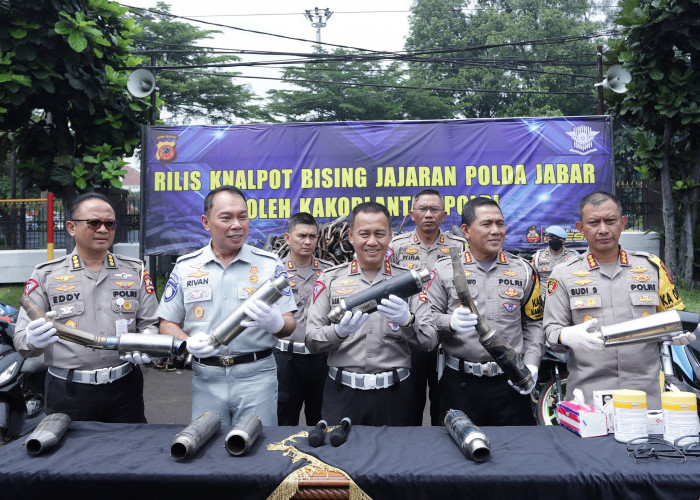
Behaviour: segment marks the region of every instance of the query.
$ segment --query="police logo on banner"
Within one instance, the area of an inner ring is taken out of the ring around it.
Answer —
[[[177,275],[173,273],[171,273],[166,285],[163,296],[165,302],[168,302],[174,298],[177,292],[179,284],[179,279]]]
[[[278,278],[279,276],[283,276],[286,278],[289,283],[289,276],[285,269],[281,266],[277,266],[274,273],[274,278]],[[288,296],[291,294],[291,290],[289,286],[284,289],[284,294]]]

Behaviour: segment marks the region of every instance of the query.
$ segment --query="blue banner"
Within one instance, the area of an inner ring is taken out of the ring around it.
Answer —
[[[269,234],[283,235],[289,216],[301,210],[313,214],[321,224],[349,214],[353,207],[364,201],[376,201],[387,206],[392,216],[394,230],[411,230],[414,226],[408,214],[413,195],[427,187],[438,189],[444,196],[447,215],[443,229],[460,224],[461,207],[472,197],[489,196],[499,202],[507,224],[506,250],[531,251],[542,247],[543,228],[556,223],[567,230],[571,241],[584,241],[573,225],[578,220],[577,205],[582,197],[596,190],[614,191],[614,178],[611,118],[606,116],[584,117],[523,118],[476,120],[264,124],[260,125],[148,127],[143,164],[146,169],[145,244],[146,255],[180,255],[204,245],[209,237],[201,223],[204,196],[213,188],[232,184],[246,193],[251,220],[249,242],[264,241]]]

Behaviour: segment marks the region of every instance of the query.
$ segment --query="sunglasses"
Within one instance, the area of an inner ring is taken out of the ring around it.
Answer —
[[[103,224],[108,231],[112,231],[116,230],[118,223],[116,220],[89,219],[72,219],[73,222],[83,221],[86,222],[89,227],[93,230],[98,230]]]

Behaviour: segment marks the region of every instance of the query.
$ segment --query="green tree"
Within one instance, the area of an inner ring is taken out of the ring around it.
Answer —
[[[416,0],[412,7],[411,30],[405,46],[421,60],[410,63],[411,74],[425,76],[429,85],[474,90],[454,92],[452,99],[460,116],[486,118],[517,116],[581,115],[595,113],[595,101],[591,86],[595,79],[595,41],[577,38],[582,34],[594,33],[603,26],[589,20],[590,8],[588,0],[491,0],[475,3],[456,0]],[[559,94],[554,92],[579,92],[583,95]]]
[[[271,102],[268,109],[272,115],[281,116],[286,120],[299,121],[342,121],[365,120],[391,120],[406,118],[401,106],[401,90],[397,88],[401,85],[401,72],[398,63],[383,64],[379,59],[364,59],[356,52],[337,48],[331,55],[319,48],[317,52],[317,58],[299,67],[287,67],[283,73],[283,80],[303,90],[272,90],[267,92]]]
[[[188,66],[192,69],[160,69],[156,70],[157,88],[163,109],[172,116],[169,120],[186,122],[199,118],[204,119],[209,123],[229,123],[236,120],[247,120],[265,117],[259,106],[254,104],[254,94],[247,85],[234,84],[235,73],[229,72],[223,73],[211,68],[196,68],[204,65],[234,63],[240,61],[238,57],[228,54],[216,55],[215,49],[197,46],[198,42],[209,39],[220,30],[204,30],[188,23],[174,21],[168,3],[158,2],[154,10],[133,9],[134,19],[142,31],[134,36],[136,51],[148,56],[153,55],[158,66]]]
[[[134,21],[124,16],[126,9],[109,0],[37,0],[30,2],[12,0],[3,2],[5,11],[0,18],[0,131],[13,132],[19,171],[26,181],[41,188],[53,191],[67,203],[77,191],[84,191],[95,185],[121,187],[119,177],[124,175],[122,155],[131,154],[139,139],[139,126],[147,120],[146,106],[129,95],[126,89],[126,74],[118,68],[140,63],[129,53]]]
[[[611,62],[621,62],[633,77],[624,96],[609,96],[610,103],[635,130],[637,168],[644,178],[661,179],[662,213],[664,222],[665,262],[675,275],[687,282],[692,281],[694,261],[694,234],[698,224],[697,216],[700,193],[700,88],[697,83],[700,78],[700,40],[697,36],[697,27],[700,16],[700,3],[696,0],[623,0],[617,23],[622,26],[621,38],[609,41]]]

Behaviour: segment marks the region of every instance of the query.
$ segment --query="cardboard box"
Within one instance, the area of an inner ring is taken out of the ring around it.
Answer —
[[[606,416],[602,411],[590,405],[577,403],[571,401],[559,402],[557,408],[557,418],[560,425],[584,438],[593,437],[604,436],[608,434],[607,427]]]

